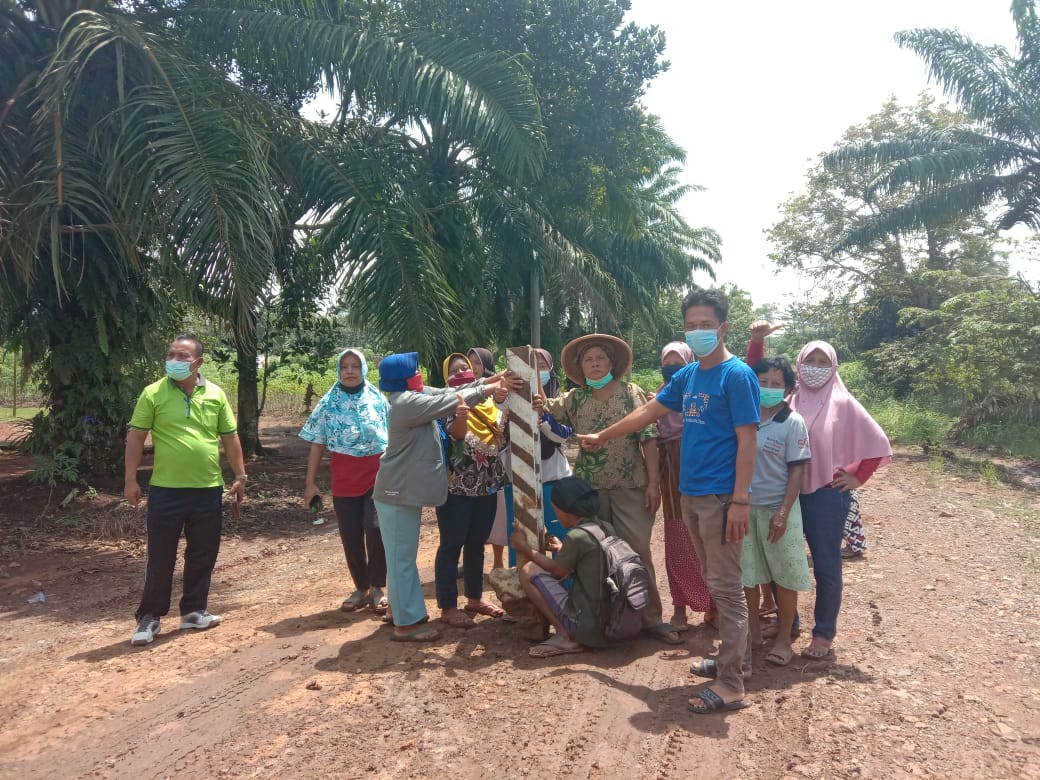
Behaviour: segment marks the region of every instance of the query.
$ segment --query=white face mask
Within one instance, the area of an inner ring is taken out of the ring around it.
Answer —
[[[806,386],[813,389],[819,388],[826,384],[832,375],[833,367],[820,367],[816,366],[802,365],[799,369],[799,376]]]

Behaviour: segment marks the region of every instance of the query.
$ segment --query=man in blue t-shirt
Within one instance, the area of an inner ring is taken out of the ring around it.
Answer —
[[[717,660],[706,659],[694,664],[690,671],[716,680],[687,705],[698,714],[743,708],[744,680],[751,672],[751,650],[748,629],[748,613],[741,580],[742,541],[749,528],[750,485],[754,471],[760,404],[758,379],[750,367],[727,351],[723,341],[728,327],[728,301],[721,291],[694,289],[682,302],[685,337],[698,360],[679,370],[653,400],[597,434],[579,436],[582,447],[593,452],[606,441],[639,430],[672,410],[683,415],[679,486],[683,516],[702,566],[702,573],[718,608],[721,644]]]

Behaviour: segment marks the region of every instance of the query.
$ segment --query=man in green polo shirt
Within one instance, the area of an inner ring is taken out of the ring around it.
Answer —
[[[219,459],[220,442],[235,475],[232,490],[237,502],[245,497],[245,466],[235,418],[223,390],[198,373],[203,361],[203,346],[197,338],[185,335],[175,338],[168,349],[165,377],[143,389],[131,418],[125,450],[125,496],[130,506],[137,506],[142,495],[137,476],[146,437],[150,431],[154,447],[154,467],[150,485],[147,518],[147,556],[144,592],[135,616],[139,622],[130,642],[134,645],[148,645],[160,631],[160,618],[169,612],[178,545],[182,531],[186,540],[182,598],[180,602],[181,629],[206,629],[219,624],[221,618],[206,611],[211,575],[219,550],[222,520],[221,505],[224,482]]]

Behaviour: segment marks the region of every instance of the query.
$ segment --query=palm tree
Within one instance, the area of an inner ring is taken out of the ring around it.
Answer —
[[[0,0],[0,320],[6,338],[39,364],[52,401],[49,415],[36,421],[50,444],[86,461],[85,449],[98,449],[95,466],[113,462],[128,411],[125,375],[165,334],[172,301],[186,301],[227,318],[242,345],[255,338],[255,310],[294,225],[283,204],[292,190],[294,203],[336,203],[347,221],[335,229],[350,237],[350,251],[370,266],[413,257],[420,245],[413,230],[415,210],[387,172],[388,157],[361,121],[335,134],[304,121],[259,90],[249,89],[237,62],[286,74],[284,81],[363,93],[378,114],[432,114],[452,125],[502,175],[521,183],[538,176],[545,153],[539,115],[531,84],[514,64],[435,35],[397,36],[369,33],[347,19],[333,19],[322,5],[184,2],[107,3],[102,0]],[[89,385],[98,376],[102,392]]]
[[[1003,204],[996,223],[1000,230],[1023,224],[1040,230],[1040,28],[1036,0],[1014,0],[1011,10],[1019,42],[1017,56],[1000,46],[982,46],[954,30],[922,29],[901,32],[895,37],[899,45],[915,52],[926,61],[929,73],[969,118],[969,126],[913,134],[889,141],[867,142],[843,148],[823,158],[826,166],[834,168],[852,164],[868,166],[875,172],[867,191],[868,199],[911,188],[915,195],[906,204],[883,210],[844,236],[835,251],[864,244],[879,236],[921,228],[960,215],[965,215],[998,202]]]

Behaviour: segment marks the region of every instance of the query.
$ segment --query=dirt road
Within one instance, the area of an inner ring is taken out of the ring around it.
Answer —
[[[645,639],[606,651],[536,662],[507,624],[484,618],[471,631],[448,629],[434,645],[396,645],[373,614],[348,615],[336,609],[350,587],[333,519],[316,527],[310,515],[290,502],[302,479],[302,453],[288,436],[268,463],[253,465],[252,505],[228,528],[209,602],[225,623],[205,633],[177,632],[172,618],[152,647],[129,646],[144,563],[140,539],[119,543],[62,539],[34,524],[39,502],[25,503],[19,481],[0,482],[3,545],[0,549],[0,776],[7,778],[133,777],[427,778],[542,777],[621,778],[1040,777],[1040,503],[1037,495],[952,476],[919,457],[902,454],[861,493],[871,546],[867,559],[846,564],[846,593],[835,662],[795,662],[783,669],[769,668],[757,655],[746,710],[722,716],[696,716],[683,706],[697,681],[688,674],[689,660],[712,651],[715,635],[698,627],[678,649]],[[431,516],[423,528],[420,565],[430,610],[436,529]],[[99,510],[133,528],[142,516],[112,500]],[[72,502],[81,519],[102,496]],[[802,621],[811,617],[811,597],[802,599]],[[27,603],[42,588],[46,603]],[[659,533],[654,553],[664,562]]]

